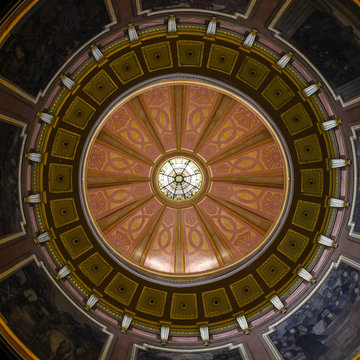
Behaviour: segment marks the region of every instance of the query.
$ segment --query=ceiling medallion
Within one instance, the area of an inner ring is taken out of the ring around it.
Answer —
[[[83,192],[91,225],[100,244],[124,265],[134,269],[146,276],[175,281],[179,284],[193,280],[208,279],[255,259],[260,250],[272,240],[289,198],[289,168],[282,142],[268,119],[246,99],[227,90],[204,81],[189,80],[184,78],[159,81],[139,89],[136,93],[114,104],[99,124],[95,126],[96,131],[89,143],[83,165],[84,177]],[[182,110],[181,118],[177,113],[179,106]]]
[[[175,200],[184,200],[193,197],[201,188],[203,181],[203,176],[197,164],[192,160],[182,157],[176,157],[166,161],[161,167],[158,173],[158,185],[161,192],[170,199]]]
[[[315,277],[330,252],[323,248],[334,244],[331,233],[335,222],[343,216],[323,200],[340,196],[341,176],[339,169],[329,168],[327,159],[340,159],[336,134],[319,126],[330,120],[326,108],[326,92],[305,97],[302,91],[309,83],[301,74],[306,71],[296,62],[279,69],[276,64],[281,55],[257,40],[250,51],[242,47],[243,35],[221,30],[215,42],[204,36],[207,27],[196,24],[196,30],[183,23],[179,37],[168,37],[166,25],[139,31],[142,40],[130,49],[128,37],[116,39],[101,48],[105,60],[100,64],[90,58],[75,71],[68,74],[76,85],[72,90],[65,87],[54,91],[39,115],[30,151],[43,157],[44,161],[31,166],[31,198],[37,201],[28,205],[36,222],[34,228],[43,258],[54,276],[71,286],[84,305],[92,291],[101,295],[95,307],[97,313],[144,331],[159,333],[163,320],[171,323],[171,336],[199,336],[199,322],[207,322],[211,335],[237,328],[236,314],[243,314],[251,327],[273,308],[274,297],[291,307],[291,297],[304,281],[298,275],[299,266]],[[169,160],[177,157],[189,159],[198,165],[203,177],[202,185],[194,196],[181,200],[170,199],[158,188],[159,169]],[[154,51],[161,53],[163,61],[154,61]],[[194,55],[191,59],[185,55],[190,49]],[[225,52],[228,61],[218,61]],[[98,84],[105,85],[101,92]]]

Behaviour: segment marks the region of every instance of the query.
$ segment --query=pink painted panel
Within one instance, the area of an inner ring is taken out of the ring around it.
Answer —
[[[141,24],[137,27],[140,29],[142,29],[150,27],[159,25],[163,25],[164,24],[164,20],[162,19],[157,19],[159,20],[154,20],[150,22],[142,24]]]
[[[345,170],[341,170],[341,178],[340,195],[341,197],[345,197],[347,188],[346,189],[345,183],[346,185],[347,171]]]
[[[306,288],[307,284],[304,282],[302,283],[301,283],[299,287],[287,298],[284,302],[285,305],[289,304],[298,297],[303,289]]]
[[[171,273],[175,273],[175,256],[177,227],[177,210],[169,208],[166,208],[158,225],[150,245],[144,264],[147,267],[159,271]]]
[[[160,155],[160,152],[149,135],[135,115],[128,104],[125,104],[112,113],[104,126],[104,128],[116,136],[117,138],[125,143],[136,151],[139,152],[148,158],[153,161]]]
[[[224,209],[222,206],[208,198],[206,198],[199,203],[199,207],[206,216],[209,221],[220,235],[223,241],[235,256],[238,259],[245,257],[261,244],[263,235],[244,221],[230,211]]]
[[[131,253],[142,238],[161,207],[161,203],[157,199],[153,198],[130,214],[111,229],[106,234],[109,244],[120,254],[126,257],[130,257]]]
[[[245,32],[244,28],[224,22],[221,23],[221,28],[228,29],[240,34],[245,34]]]
[[[211,186],[210,193],[218,197],[229,201],[268,219],[273,221],[279,215],[283,200],[283,189],[267,188],[260,187],[219,182],[214,182]]]
[[[173,102],[171,89],[168,85],[167,87],[159,87],[151,90],[141,95],[143,101],[146,109],[160,139],[163,146],[166,151],[176,149],[176,141],[175,132],[174,115]]]
[[[226,331],[222,333],[212,335],[214,340],[218,339],[221,339],[226,338],[233,335],[239,335],[240,333],[241,332],[237,329],[232,329],[227,331]]]
[[[191,272],[191,273],[209,270],[217,267],[220,265],[217,258],[210,240],[205,229],[201,223],[197,214],[193,207],[181,210],[182,229],[183,237],[184,250],[185,268],[185,272]]]
[[[34,149],[35,147],[36,141],[41,127],[41,123],[39,122],[35,125],[34,129],[30,143],[30,149]]]
[[[53,270],[57,271],[57,267],[53,261],[52,258],[47,250],[48,249],[44,246],[41,246],[41,249],[45,257],[47,262],[51,267]]]
[[[47,109],[53,101],[54,97],[57,95],[61,88],[61,86],[57,85],[54,89],[53,91],[48,98],[46,103],[45,106]]]
[[[312,79],[308,73],[306,71],[298,62],[294,61],[293,60],[292,65],[300,72],[298,73],[302,74],[305,79],[309,82],[313,81],[312,80]]]
[[[199,154],[208,161],[214,157],[222,153],[231,147],[236,145],[243,140],[248,137],[261,128],[265,128],[261,121],[254,112],[242,104],[238,103],[232,107],[223,120],[214,130],[208,140],[200,150]]]
[[[201,18],[196,18],[186,17],[184,18],[180,18],[179,21],[181,23],[192,23],[205,24],[206,20]]]
[[[171,339],[172,341],[182,343],[199,343],[201,340],[197,337],[185,337],[173,336]]]
[[[211,169],[213,176],[227,176],[236,175],[259,174],[276,173],[283,172],[283,161],[281,153],[275,142],[270,142],[234,156],[211,165]]]
[[[336,236],[340,228],[340,226],[344,210],[340,208],[339,208],[337,212],[336,218],[332,231],[331,235]]]
[[[343,139],[340,132],[339,128],[336,128],[335,131],[336,138],[339,150],[339,154],[343,156],[345,156],[346,155],[344,145]]]
[[[131,332],[140,336],[143,336],[149,338],[156,339],[158,338],[157,334],[151,333],[150,332],[141,330],[134,327],[133,327],[131,331]]]
[[[32,167],[30,163],[28,161],[28,165],[26,167],[26,180],[27,178],[26,185],[26,190],[29,192],[31,192],[32,188]]]
[[[124,31],[119,31],[121,32],[115,32],[115,34],[113,36],[107,37],[101,42],[101,47],[103,47],[108,44],[117,39],[120,39],[123,35],[124,37],[125,33]]]
[[[144,177],[148,177],[150,172],[150,166],[128,155],[126,155],[107,146],[97,143],[95,143],[92,147],[89,154],[87,164],[87,175],[93,174],[110,175],[135,176]]]
[[[329,116],[330,117],[334,115],[334,114],[329,103],[328,102],[324,93],[319,91],[318,96],[323,104]]]
[[[151,194],[151,191],[149,183],[135,183],[131,184],[112,186],[101,188],[92,188],[88,189],[88,201],[90,210],[96,220],[98,220],[139,199],[143,198]]]
[[[264,322],[266,320],[270,318],[276,314],[275,310],[270,310],[269,312],[257,319],[251,322],[251,327],[253,327]]]
[[[183,127],[182,148],[190,150],[194,150],[199,139],[215,108],[219,97],[219,93],[207,88],[199,86],[186,86],[186,96],[184,110],[185,117]]]
[[[71,68],[68,70],[69,74],[73,74],[89,57],[89,55],[90,54],[86,53],[81,57],[79,58],[77,62],[75,62]]]
[[[33,229],[37,234],[39,231],[38,226],[36,220],[33,207],[29,207],[28,210],[29,215],[30,217],[30,221],[33,227]]]
[[[98,308],[95,309],[95,313],[96,313],[103,318],[118,326],[119,324],[117,320],[111,317],[102,311]]]
[[[66,281],[67,282],[64,282],[65,287],[69,289],[69,290],[75,297],[81,301],[85,300],[84,299],[84,297],[76,290],[74,288],[70,283]]]
[[[312,272],[315,274],[319,271],[321,267],[327,259],[330,252],[330,250],[329,248],[325,248],[322,255],[314,267]]]
[[[283,53],[282,52],[282,50],[273,43],[267,40],[266,38],[260,37],[258,41],[263,44],[269,48],[273,50],[279,54]]]

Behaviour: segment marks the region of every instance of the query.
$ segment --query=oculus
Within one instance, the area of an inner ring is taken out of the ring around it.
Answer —
[[[200,190],[203,180],[202,174],[197,164],[191,160],[183,157],[176,157],[165,162],[161,167],[158,174],[158,186],[162,193],[169,198],[175,200],[182,200],[191,198]]]

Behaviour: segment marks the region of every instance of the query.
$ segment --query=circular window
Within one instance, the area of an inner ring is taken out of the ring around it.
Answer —
[[[184,200],[193,197],[200,189],[203,181],[203,177],[198,165],[192,160],[182,157],[176,157],[165,162],[161,167],[158,174],[158,185],[162,193],[169,198],[175,200]]]

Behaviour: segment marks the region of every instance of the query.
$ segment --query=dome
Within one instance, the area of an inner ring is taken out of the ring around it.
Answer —
[[[359,226],[358,171],[359,46],[357,34],[359,7],[356,1],[273,1],[258,0],[224,1],[153,1],[140,0],[32,1],[13,2],[3,10],[0,31],[1,54],[0,59],[1,215],[0,238],[0,329],[4,351],[22,359],[291,359],[352,359],[358,355],[358,335],[360,263],[358,253]]]
[[[288,188],[289,171],[283,146],[271,123],[247,100],[213,85],[180,78],[154,83],[138,90],[135,97],[125,98],[114,105],[94,127],[94,133],[84,151],[84,195],[88,210],[101,242],[122,262],[127,262],[140,271],[147,271],[159,277],[188,280],[195,278],[210,277],[215,273],[240,265],[254,256],[271,238],[278,225],[285,207]],[[176,115],[178,107],[183,109],[181,115]]]

